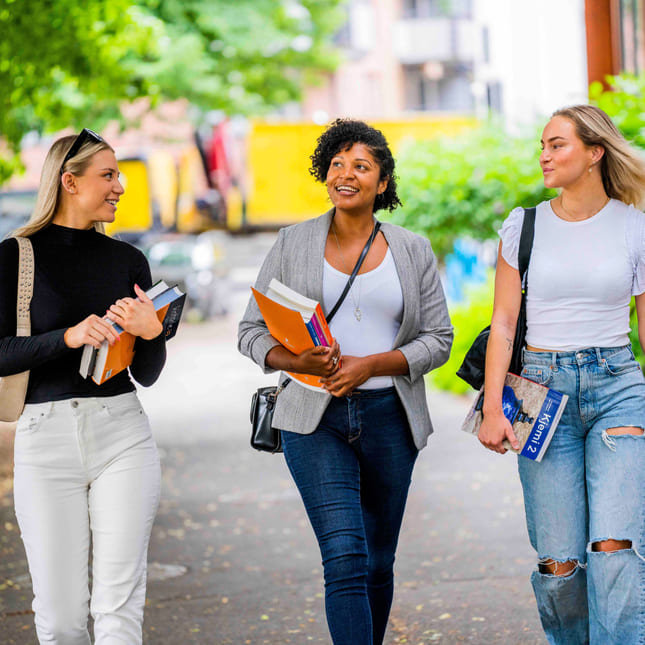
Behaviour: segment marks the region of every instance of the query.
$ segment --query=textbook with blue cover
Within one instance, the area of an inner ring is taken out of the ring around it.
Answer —
[[[542,460],[559,422],[568,399],[567,395],[508,372],[505,381],[502,398],[502,404],[504,415],[511,423],[520,446],[519,450],[515,452],[506,439],[503,444],[506,449],[538,462]],[[482,413],[484,394],[483,387],[478,394],[462,426],[462,430],[476,436],[482,423]]]

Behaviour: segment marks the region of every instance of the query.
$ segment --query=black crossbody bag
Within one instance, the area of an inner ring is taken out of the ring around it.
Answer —
[[[282,392],[291,380],[287,378],[278,386],[271,386],[260,388],[253,394],[250,411],[250,419],[252,428],[250,442],[252,447],[258,450],[273,453],[282,452],[281,431],[273,426],[273,416],[278,395]],[[344,289],[335,305],[326,317],[328,325],[346,297],[380,228],[381,223],[377,221],[373,232],[362,251]]]
[[[511,360],[508,371],[515,374],[519,375],[522,369],[522,351],[525,343],[526,329],[526,313],[527,273],[533,244],[536,210],[535,208],[524,209],[524,216],[518,253],[518,267],[522,282],[522,295],[520,309],[517,322]],[[481,389],[485,379],[485,366],[486,352],[490,331],[490,325],[480,332],[466,354],[462,364],[456,374],[470,385],[477,390]]]

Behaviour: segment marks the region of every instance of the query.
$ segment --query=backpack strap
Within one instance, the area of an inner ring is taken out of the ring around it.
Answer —
[[[527,285],[527,274],[533,243],[536,212],[536,207],[524,209],[524,216],[521,233],[518,255],[518,267],[522,282],[522,293],[526,295]]]

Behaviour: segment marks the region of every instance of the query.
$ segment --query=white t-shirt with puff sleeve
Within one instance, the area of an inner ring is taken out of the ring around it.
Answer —
[[[537,205],[534,240],[528,274],[526,344],[539,348],[561,351],[572,351],[588,347],[618,347],[629,343],[629,308],[631,296],[645,292],[645,213],[612,198],[603,209],[589,219],[577,222],[566,221],[557,216],[547,200]],[[502,256],[509,265],[518,268],[518,249],[524,213],[523,208],[515,208],[509,215],[499,232],[502,242]]]

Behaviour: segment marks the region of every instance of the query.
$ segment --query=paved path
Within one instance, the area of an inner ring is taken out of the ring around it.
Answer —
[[[257,453],[248,446],[248,408],[251,392],[260,385],[273,382],[235,350],[236,321],[248,291],[235,290],[232,316],[202,325],[185,325],[169,346],[168,365],[157,385],[140,393],[162,453],[163,471],[162,501],[153,532],[149,557],[151,562],[144,640],[149,645],[222,644],[280,645],[330,642],[326,630],[319,554],[299,497],[281,456]],[[437,431],[417,462],[397,557],[397,587],[386,644],[470,643],[492,645],[544,644],[528,579],[534,560],[524,528],[522,501],[514,456],[489,453],[458,429],[469,404],[467,400],[430,391],[430,406]],[[35,644],[29,577],[9,495],[0,500],[0,644]],[[234,274],[238,287],[253,275],[242,267]]]

